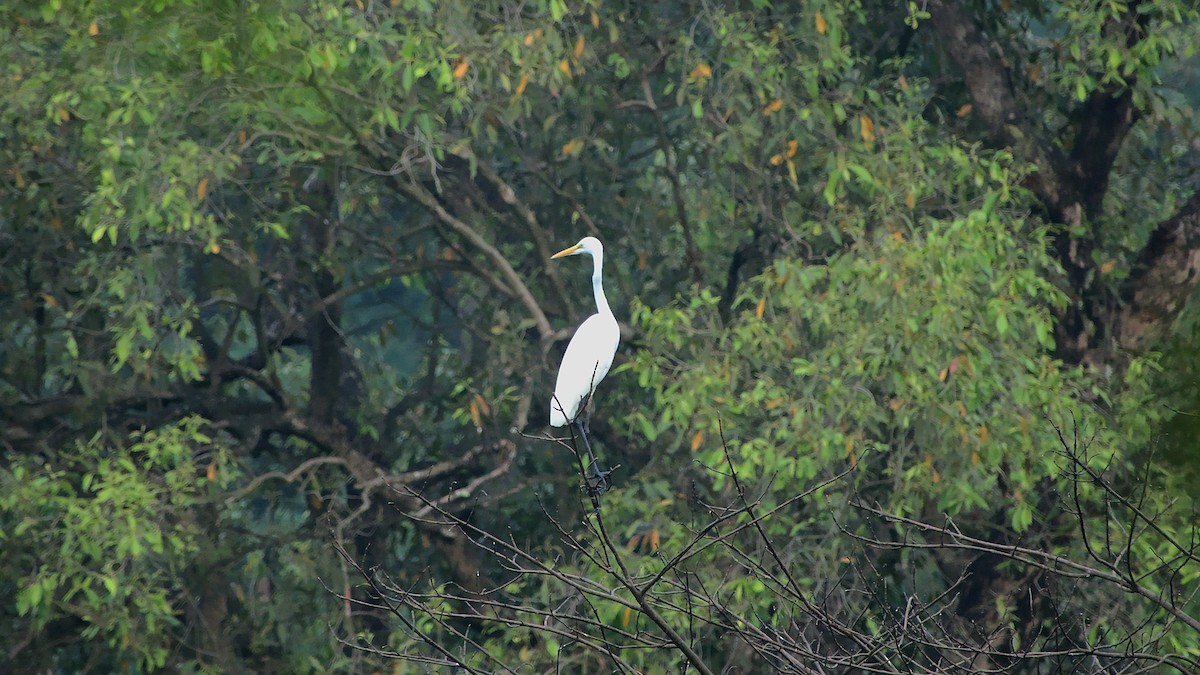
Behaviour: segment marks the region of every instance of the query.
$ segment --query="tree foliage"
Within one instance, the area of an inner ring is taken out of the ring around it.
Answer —
[[[367,672],[391,658],[500,671],[523,661],[545,669],[777,668],[811,672],[983,669],[1195,667],[1200,656],[1197,553],[1185,467],[1194,464],[1194,289],[1200,276],[1195,57],[1199,8],[1182,0],[1006,2],[484,2],[286,0],[278,3],[52,0],[0,7],[5,88],[0,104],[0,444],[0,540],[3,544],[0,659],[41,670]],[[594,440],[617,485],[596,514],[579,494],[572,447],[543,437],[550,382],[572,326],[591,309],[583,274],[548,257],[586,233],[605,240],[607,281],[626,339],[595,404]]]

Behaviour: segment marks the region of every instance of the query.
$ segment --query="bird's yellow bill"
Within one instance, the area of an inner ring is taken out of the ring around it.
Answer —
[[[555,259],[570,255],[574,253],[582,248],[578,243],[561,251],[551,256],[551,259]]]

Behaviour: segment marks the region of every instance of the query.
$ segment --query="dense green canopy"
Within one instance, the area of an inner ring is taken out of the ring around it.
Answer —
[[[1024,672],[1200,668],[1200,567],[1193,496],[1200,457],[1200,312],[1190,300],[1200,275],[1200,8],[1188,0],[689,2],[609,0],[417,1],[44,0],[0,4],[0,556],[0,670],[72,672],[421,672],[441,668],[654,672],[739,666],[746,672],[895,672],[1003,668]],[[599,515],[583,495],[571,444],[548,439],[546,413],[558,361],[575,325],[594,310],[586,269],[549,256],[589,234],[604,240],[608,297],[622,325],[622,347],[594,402],[593,446],[614,472]]]

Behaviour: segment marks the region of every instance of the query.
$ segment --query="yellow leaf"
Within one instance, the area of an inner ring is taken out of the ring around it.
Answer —
[[[61,107],[57,109],[57,113],[59,118],[62,122],[67,122],[70,118],[70,113],[64,108]]]
[[[522,95],[526,89],[529,81],[529,78],[527,74],[523,74],[516,88],[516,95]]]
[[[203,200],[206,196],[207,192],[208,178],[206,177],[200,180],[197,186],[196,193],[198,200]]]
[[[839,559],[839,561],[843,564],[848,564],[852,561],[851,560],[848,556],[844,556]]]
[[[623,627],[628,627],[631,621],[632,609],[631,607],[627,607],[624,612],[622,621],[623,623]]]
[[[89,36],[95,36],[99,34],[99,29],[97,21],[92,21],[88,28],[88,32]]]
[[[593,27],[598,29],[600,22],[598,14],[594,11],[591,11],[590,15],[591,23]]]
[[[568,77],[572,76],[571,75],[571,71],[569,63],[566,59],[562,59],[559,64],[558,67],[561,72]]]
[[[765,309],[765,298],[762,298],[758,303],[755,312],[756,318],[761,320],[763,317]]]
[[[690,72],[690,77],[694,79],[700,79],[709,78],[713,75],[711,69],[706,63],[700,63]]]
[[[787,159],[787,165],[789,173],[789,177],[791,182],[794,186],[798,187],[798,181],[795,163],[793,159]]]
[[[583,147],[583,141],[579,138],[573,138],[563,145],[561,151],[564,156],[575,156],[579,154]]]
[[[815,15],[815,27],[819,34],[824,34],[827,28],[827,24],[821,12],[817,11]]]
[[[970,114],[973,108],[972,104],[968,103],[961,106],[956,113],[957,117],[962,118]]]
[[[911,191],[906,194],[905,199],[905,203],[908,208],[911,209],[915,208],[915,196]]]
[[[859,119],[860,125],[860,134],[863,141],[869,143],[873,142],[875,138],[875,133],[874,124],[871,118],[867,114],[862,114]]]
[[[769,163],[773,166],[779,166],[784,162],[785,158],[783,154],[775,154],[769,159]]]
[[[578,38],[575,44],[573,53],[575,58],[577,59],[581,57],[584,51],[585,45],[585,41],[582,35],[578,37]]]
[[[697,431],[695,435],[692,437],[690,446],[692,452],[696,452],[699,449],[703,442],[705,437],[704,433],[701,431]]]
[[[787,146],[787,151],[786,156],[790,158],[794,157],[798,149],[798,142],[795,140],[789,140]]]
[[[458,63],[453,72],[453,74],[456,79],[460,79],[464,77],[468,71],[469,67],[469,61],[463,60]]]
[[[943,368],[938,374],[938,380],[941,382],[945,382],[948,376],[948,368]]]
[[[479,394],[475,392],[474,398],[480,410],[483,415],[491,415],[490,407],[486,400]]]
[[[1109,274],[1115,269],[1117,262],[1114,258],[1105,262],[1100,266],[1100,270],[1102,274]]]
[[[782,101],[779,99],[775,99],[768,104],[764,107],[762,113],[764,116],[768,116],[778,111],[782,108]]]
[[[482,428],[482,416],[477,402],[477,398],[472,398],[469,403],[469,415],[476,428]]]

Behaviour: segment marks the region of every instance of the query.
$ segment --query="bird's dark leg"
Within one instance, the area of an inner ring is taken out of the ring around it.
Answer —
[[[611,471],[601,471],[590,445],[590,410],[589,401],[585,400],[580,413],[577,425],[583,438],[588,456],[589,464],[587,471],[587,480],[589,492],[598,495],[603,494],[608,491],[610,487],[606,477]]]

